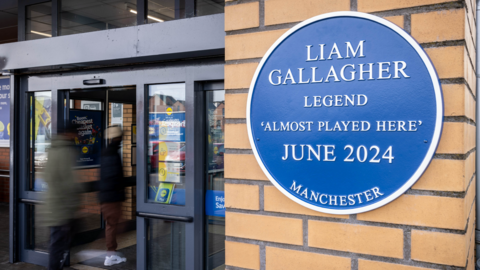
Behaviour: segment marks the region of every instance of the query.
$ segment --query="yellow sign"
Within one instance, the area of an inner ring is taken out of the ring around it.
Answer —
[[[160,183],[158,187],[156,197],[155,196],[155,201],[161,203],[169,204],[171,203],[174,187],[175,186],[174,184],[166,183]]]
[[[82,149],[82,151],[85,155],[88,151],[88,149],[85,145]]]
[[[161,161],[165,161],[165,160],[168,155],[168,147],[167,143],[163,142],[160,142],[158,146],[158,160]]]
[[[218,148],[216,145],[213,150],[214,154],[218,154]]]
[[[167,115],[171,115],[173,111],[172,108],[168,107],[170,108],[167,108],[166,113],[167,111]]]
[[[163,182],[164,181],[166,180],[167,176],[167,171],[166,164],[163,162],[159,162],[158,165],[158,169],[159,181]]]

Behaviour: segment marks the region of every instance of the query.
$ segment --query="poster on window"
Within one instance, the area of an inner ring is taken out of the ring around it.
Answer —
[[[0,80],[0,145],[8,146],[10,137],[10,79],[6,78]]]
[[[185,112],[178,112],[152,113],[152,111],[149,115],[149,133],[150,141],[164,141],[185,142]]]
[[[80,167],[100,165],[101,148],[102,138],[102,111],[70,110],[70,118],[71,123],[77,126],[77,133],[75,137],[75,145],[78,150],[78,154],[76,162],[76,166]]]

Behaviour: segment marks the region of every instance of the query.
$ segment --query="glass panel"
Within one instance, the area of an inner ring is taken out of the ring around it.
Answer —
[[[51,91],[45,92],[36,92],[30,94],[30,114],[29,112],[30,122],[29,126],[30,132],[30,148],[29,152],[30,160],[29,190],[42,191],[46,189],[46,185],[43,178],[45,166],[47,162],[48,150],[51,145]]]
[[[43,206],[29,205],[25,205],[26,209],[27,219],[27,249],[32,249],[32,250],[48,252],[50,233],[49,228],[40,224],[42,224],[41,217],[42,209],[38,209]]]
[[[11,6],[7,9],[0,10],[0,25],[3,25],[0,29],[0,44],[8,43],[13,42],[18,42],[18,9],[17,4],[18,3],[14,2],[15,4]]]
[[[103,102],[99,101],[79,100],[70,99],[70,109],[89,110],[99,111],[103,111],[104,110],[103,105],[104,105]]]
[[[148,0],[148,23],[154,23],[167,21],[177,19],[185,18],[185,0]]]
[[[224,146],[225,100],[225,90],[211,91],[206,92],[207,124],[207,184],[206,199],[205,208],[208,234],[207,238],[207,269],[225,269],[225,209],[224,204],[225,200],[224,191],[224,156],[225,150]]]
[[[224,13],[225,0],[195,0],[196,14],[196,16],[200,16],[211,15],[220,13]]]
[[[80,1],[76,0],[62,0],[61,6],[60,23],[60,35],[66,35],[118,28],[132,26],[136,25],[136,0],[84,0]]]
[[[46,2],[41,4],[31,5],[26,7],[26,40],[32,40],[46,38],[52,36],[52,15],[51,13],[52,9],[51,2]]]
[[[146,219],[147,223],[147,269],[177,270],[181,270],[185,269],[185,225],[184,223],[152,219]]]
[[[147,166],[148,174],[148,202],[162,203],[166,204],[185,205],[185,95],[185,83],[179,83],[177,84],[169,84],[153,85],[149,86],[149,113]]]

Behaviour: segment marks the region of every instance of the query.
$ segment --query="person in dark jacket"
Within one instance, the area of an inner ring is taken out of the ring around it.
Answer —
[[[105,266],[109,266],[121,263],[126,261],[126,259],[116,252],[117,246],[116,237],[118,224],[121,216],[121,209],[122,203],[125,199],[125,193],[123,179],[123,167],[119,151],[122,140],[122,132],[119,126],[111,126],[104,132],[109,140],[108,146],[103,150],[101,160],[101,168],[99,190],[99,200],[101,204],[101,208],[106,224],[106,232],[105,230],[106,239],[107,255],[104,264]]]

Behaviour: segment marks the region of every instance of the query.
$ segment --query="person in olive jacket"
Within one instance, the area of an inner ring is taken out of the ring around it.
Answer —
[[[76,126],[70,125],[64,131],[59,133],[52,141],[51,147],[48,151],[48,159],[45,170],[44,179],[48,187],[44,195],[45,205],[40,206],[44,225],[50,227],[49,260],[48,270],[53,270],[62,269],[69,251],[73,230],[74,221],[81,204],[81,194],[83,191],[83,186],[77,182],[76,174],[73,168],[75,164],[77,155],[77,151],[74,144],[74,138],[76,134]]]
[[[107,255],[104,264],[105,266],[109,266],[127,261],[116,252],[117,246],[116,236],[118,225],[122,212],[122,203],[125,199],[125,193],[124,186],[122,161],[119,152],[122,140],[122,132],[119,126],[111,126],[104,132],[109,140],[108,146],[103,150],[101,158],[101,168],[99,190],[99,200],[101,204],[101,208],[106,224],[106,232],[105,230],[106,239]]]

